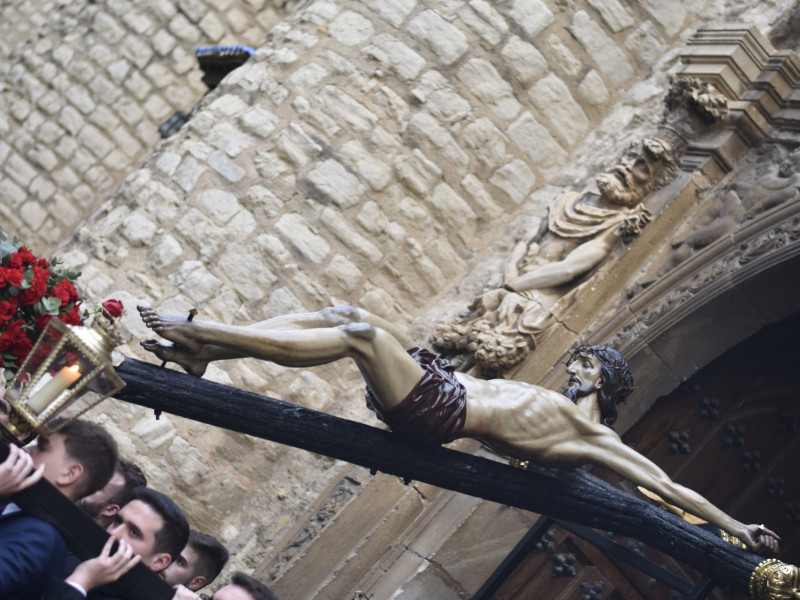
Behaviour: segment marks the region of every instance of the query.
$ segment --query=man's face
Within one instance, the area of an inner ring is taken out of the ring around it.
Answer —
[[[169,566],[170,558],[167,553],[155,553],[156,535],[164,525],[163,518],[149,505],[139,500],[132,500],[117,513],[107,531],[118,540],[125,540],[131,547],[134,553],[142,556],[141,562],[157,573]]]
[[[224,587],[215,592],[211,600],[253,600],[252,596],[243,588],[232,584]]]
[[[183,585],[194,591],[197,591],[190,584],[194,576],[194,571],[198,557],[196,551],[191,546],[187,544],[176,559],[162,572],[163,579],[171,586]]]
[[[44,478],[53,484],[58,486],[76,465],[75,461],[69,458],[64,442],[66,437],[59,433],[54,433],[49,438],[39,437],[36,443],[26,448],[33,460],[35,469],[43,464],[45,465]]]
[[[601,368],[602,364],[598,358],[592,355],[584,354],[577,354],[566,368],[569,375],[567,387],[576,389],[576,398],[584,397],[594,392],[600,387],[601,379]]]
[[[652,188],[663,167],[661,160],[668,149],[663,141],[654,139],[648,139],[632,144],[617,164],[599,177],[596,182],[604,200],[630,208],[642,201]]]
[[[119,507],[111,504],[111,499],[120,492],[125,485],[125,480],[123,475],[116,470],[104,488],[92,494],[81,499],[76,503],[83,509],[96,521],[103,527],[108,527],[111,523],[112,517],[119,511]]]

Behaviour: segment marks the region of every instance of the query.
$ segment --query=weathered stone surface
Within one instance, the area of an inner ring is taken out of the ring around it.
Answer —
[[[525,113],[510,126],[508,132],[510,139],[514,141],[521,150],[526,153],[537,167],[547,173],[555,170],[567,160],[568,155],[544,126],[540,123],[529,113]]]
[[[521,27],[530,38],[534,38],[553,22],[554,16],[545,3],[540,0],[514,0],[509,16]]]
[[[645,64],[652,64],[658,61],[667,51],[667,47],[654,24],[650,21],[645,21],[630,34],[625,40],[625,47],[641,62]]]
[[[333,159],[329,159],[324,161],[309,172],[308,178],[314,185],[316,189],[330,199],[338,206],[344,208],[357,204],[361,196],[365,193],[366,189],[356,176],[349,171],[339,162]]]
[[[413,11],[417,4],[417,0],[374,0],[367,5],[383,19],[396,28],[399,28],[408,15]]]
[[[612,31],[616,33],[633,26],[636,22],[628,9],[623,6],[619,0],[589,0],[589,4],[600,13],[604,21]]]
[[[226,247],[224,252],[219,260],[219,268],[231,282],[234,290],[245,300],[253,301],[262,299],[268,292],[273,284],[277,281],[277,277],[269,270],[263,262],[247,251],[247,249],[237,242],[230,242]]]
[[[544,116],[546,120],[556,132],[571,145],[584,137],[589,130],[589,120],[577,102],[573,99],[567,86],[559,77],[552,73],[539,80],[529,91],[529,95],[534,105]]]
[[[514,118],[520,110],[520,104],[515,98],[511,87],[500,75],[494,66],[486,60],[474,58],[466,62],[458,72],[458,77],[471,93],[487,105],[498,118],[508,120]]]
[[[318,264],[322,262],[330,252],[331,248],[329,243],[299,214],[284,214],[275,225],[276,230],[281,233],[286,240],[307,259]]]
[[[419,150],[415,149],[410,155],[402,157],[396,160],[394,165],[399,177],[410,189],[418,194],[422,195],[431,190],[436,183],[441,179],[442,171]]]
[[[469,28],[480,36],[483,40],[492,45],[497,45],[508,31],[508,25],[505,19],[489,3],[484,0],[472,0],[463,8],[458,13],[460,18]]]
[[[366,55],[376,60],[385,70],[395,72],[401,79],[410,80],[415,79],[425,65],[425,59],[411,48],[391,34],[383,33],[376,36],[363,50]]]
[[[536,180],[536,176],[523,160],[515,159],[515,160],[497,170],[488,181],[502,190],[517,204],[521,204],[531,190]]]
[[[435,119],[427,113],[421,112],[414,115],[410,120],[408,130],[410,134],[424,141],[433,148],[433,154],[441,156],[447,162],[451,164],[460,172],[465,172],[469,163],[469,158],[446,129]]]
[[[601,76],[592,68],[586,75],[579,85],[578,90],[580,95],[584,101],[593,106],[599,106],[607,103],[610,99],[610,94],[603,81]]]
[[[614,86],[621,86],[633,77],[634,71],[625,54],[591,17],[584,11],[579,11],[574,14],[571,30],[586,51],[592,58],[598,68]]]
[[[407,27],[409,33],[415,38],[429,47],[445,65],[450,65],[463,55],[468,49],[467,37],[464,33],[441,17],[438,13],[432,10],[424,10],[410,21]]]
[[[475,230],[477,217],[469,205],[447,184],[441,182],[434,190],[428,202],[440,219],[451,227],[453,232],[464,240],[470,240]]]
[[[381,191],[389,184],[392,179],[391,169],[384,163],[376,158],[374,154],[366,149],[360,142],[354,140],[345,144],[341,149],[342,154],[353,167],[356,172],[368,183],[373,190],[377,191]]]
[[[526,87],[530,85],[538,78],[545,74],[547,70],[547,62],[543,55],[531,44],[525,42],[516,36],[511,36],[501,51],[501,55],[504,61],[511,69],[521,84]]]
[[[120,230],[121,234],[131,246],[137,246],[150,245],[155,235],[157,228],[156,224],[142,214],[135,214],[126,220]]]
[[[209,271],[207,267],[200,261],[185,261],[174,274],[172,278],[175,285],[187,296],[196,302],[202,302],[207,300],[214,296],[223,286],[223,282]]]
[[[344,10],[330,23],[329,30],[332,37],[338,42],[347,46],[353,46],[361,44],[367,41],[373,35],[374,29],[371,21],[357,12],[350,10]]]
[[[508,138],[488,119],[480,117],[464,129],[463,140],[465,144],[485,166],[494,169],[501,165],[505,159],[507,150]]]
[[[300,92],[306,94],[312,89],[321,83],[327,77],[329,73],[327,69],[317,63],[313,62],[298,68],[288,79],[288,82]]]
[[[680,3],[672,4],[663,3],[656,0],[643,0],[642,5],[653,18],[663,26],[668,36],[672,36],[676,34],[683,25],[686,18],[686,11]]]

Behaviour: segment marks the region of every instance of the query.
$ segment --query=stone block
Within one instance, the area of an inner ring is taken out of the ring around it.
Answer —
[[[370,186],[374,191],[381,191],[391,182],[392,176],[391,169],[383,162],[376,158],[372,152],[367,151],[360,142],[354,140],[345,144],[341,149],[342,154],[358,173]]]
[[[483,59],[474,58],[467,61],[459,70],[457,74],[458,78],[475,97],[484,102],[496,117],[505,120],[512,120],[518,113],[521,106],[514,96],[513,90],[508,82],[503,79],[492,64]]]
[[[634,71],[625,54],[600,26],[584,11],[577,11],[574,15],[570,30],[592,59],[599,70],[615,86],[620,87],[633,77]]]
[[[525,113],[509,127],[508,134],[510,138],[526,155],[530,157],[536,167],[546,173],[553,174],[567,162],[569,156],[553,137],[548,130],[529,113]]]
[[[56,191],[56,188],[50,180],[40,174],[32,181],[29,187],[29,193],[43,203],[50,199]]]
[[[228,181],[234,183],[240,181],[244,176],[245,170],[229,159],[227,155],[221,151],[214,151],[209,157],[207,161],[208,165]]]
[[[603,81],[602,77],[592,68],[586,75],[579,85],[578,90],[579,94],[587,104],[594,106],[601,106],[609,102],[610,98],[610,94]]]
[[[572,97],[566,83],[551,72],[535,84],[529,91],[529,95],[533,103],[556,132],[572,146],[587,134],[589,127],[589,121],[579,104]]]
[[[119,48],[123,56],[140,69],[144,69],[153,56],[153,51],[150,45],[140,38],[132,34],[128,34],[122,41]]]
[[[654,64],[663,56],[667,53],[668,47],[664,42],[656,27],[651,21],[647,20],[634,30],[625,40],[625,47],[644,65],[650,66]]]
[[[188,155],[182,161],[175,172],[174,181],[186,192],[190,192],[194,187],[198,179],[204,170],[203,164]]]
[[[320,84],[327,77],[329,73],[327,69],[315,62],[312,62],[302,66],[289,76],[288,83],[303,94],[308,94],[314,88]]]
[[[225,25],[214,12],[207,12],[198,23],[198,27],[208,41],[213,42],[219,42],[226,32]]]
[[[267,293],[273,284],[277,281],[277,277],[267,268],[265,264],[248,251],[240,243],[233,242],[228,244],[219,260],[219,268],[231,282],[235,291],[246,301],[254,301],[261,300]]]
[[[351,10],[343,10],[329,23],[329,34],[338,42],[347,46],[354,46],[359,45],[367,41],[374,34],[374,28],[370,20],[359,13]]]
[[[686,11],[681,3],[666,3],[655,0],[642,0],[641,4],[646,11],[663,27],[668,36],[675,36],[681,29],[686,19]]]
[[[547,62],[543,55],[531,44],[526,42],[515,36],[511,36],[501,52],[502,59],[508,66],[521,84],[526,88],[536,80],[547,72]]]
[[[472,0],[458,12],[459,18],[474,32],[489,44],[493,46],[498,44],[503,38],[508,31],[508,25],[504,18],[489,3],[484,0]]]
[[[376,12],[382,19],[398,30],[403,22],[414,9],[417,4],[417,0],[375,0],[369,3],[369,8]]]
[[[65,132],[57,123],[47,120],[49,121],[44,121],[37,131],[36,136],[40,141],[49,146],[54,145]]]
[[[101,159],[111,151],[114,147],[113,143],[97,128],[91,124],[87,124],[82,128],[77,137],[79,144],[90,151],[96,158]]]
[[[473,154],[482,164],[491,169],[497,169],[505,160],[507,149],[508,139],[488,118],[479,118],[474,121],[464,128],[462,139],[466,147],[470,148]]]
[[[418,149],[414,149],[410,155],[397,158],[394,162],[394,166],[401,181],[405,184],[418,195],[423,195],[430,191],[436,183],[440,181],[442,176],[442,172],[437,165],[431,161]]]
[[[466,242],[471,240],[475,232],[477,217],[469,205],[447,184],[441,183],[434,189],[432,194],[426,200],[443,223],[447,224],[448,228]]]
[[[578,76],[582,70],[583,64],[575,56],[568,46],[562,42],[556,34],[550,34],[545,39],[545,47],[550,63],[553,68],[561,71],[570,78],[574,78]]]
[[[143,107],[146,114],[153,120],[157,122],[163,122],[173,111],[169,103],[159,94],[151,94],[145,101]]]
[[[456,92],[448,80],[438,71],[427,71],[421,76],[418,86],[411,91],[414,97],[418,99],[433,116],[447,123],[455,123],[467,119],[472,111],[472,107],[468,101]]]
[[[47,211],[39,202],[34,200],[29,197],[26,201],[21,204],[18,209],[18,213],[22,220],[28,227],[34,231],[38,231],[43,225],[49,215]]]
[[[381,234],[387,232],[391,226],[391,222],[377,203],[373,201],[368,201],[363,205],[356,218],[358,224],[367,231],[374,234]]]
[[[366,190],[355,175],[350,172],[339,162],[333,159],[327,159],[309,172],[308,178],[315,188],[341,208],[345,208],[356,205]]]
[[[530,38],[534,38],[539,34],[554,21],[554,16],[545,3],[540,0],[514,0],[512,7],[509,13],[514,22],[521,27]]]
[[[89,121],[105,132],[108,132],[120,125],[120,121],[116,115],[107,105],[101,104],[89,116]]]
[[[268,256],[279,265],[284,266],[289,265],[293,260],[293,256],[277,236],[270,234],[260,234],[255,241],[257,246]],[[287,313],[278,313],[282,315]]]
[[[160,89],[168,87],[175,80],[175,75],[163,62],[153,61],[144,69],[143,73],[153,84],[156,89]]]
[[[480,212],[486,219],[493,220],[497,219],[505,214],[502,208],[495,202],[491,196],[485,189],[482,182],[473,174],[469,173],[462,179],[461,184],[464,190],[471,196],[473,205],[477,206]]]
[[[230,122],[223,122],[216,125],[209,131],[205,137],[205,142],[225,152],[226,155],[232,158],[236,157],[253,144],[253,139],[248,135],[242,132]]]
[[[211,273],[201,261],[185,261],[179,268],[170,278],[179,290],[194,301],[198,303],[204,302],[215,296],[223,286],[223,282]]]
[[[121,98],[119,102],[116,105],[116,112],[120,119],[128,125],[133,126],[143,119],[144,114],[138,104],[129,98]]]
[[[319,94],[319,100],[324,103],[329,113],[343,119],[353,128],[358,131],[369,131],[378,123],[378,117],[363,105],[337,87],[326,85]]]
[[[9,176],[21,186],[27,188],[33,180],[38,174],[36,170],[28,161],[18,154],[12,152],[4,165],[4,169]]]
[[[307,135],[300,125],[291,122],[288,127],[279,134],[275,145],[280,156],[292,164],[297,167],[305,166],[312,158],[321,153],[323,148]]]
[[[523,160],[516,159],[497,170],[492,176],[489,181],[508,195],[511,200],[517,204],[521,204],[530,192],[536,180],[536,176]]]
[[[120,233],[128,242],[133,247],[150,245],[154,238],[157,228],[156,224],[142,214],[134,213],[127,218],[120,229]]]
[[[61,95],[54,90],[50,90],[39,98],[36,105],[45,113],[49,115],[54,115],[63,107],[63,100]]]
[[[140,142],[129,133],[127,128],[123,127],[116,127],[111,133],[112,138],[118,149],[127,157],[131,159],[137,156],[142,150],[142,146]]]
[[[357,231],[348,220],[343,217],[341,213],[330,207],[326,207],[320,215],[320,223],[324,226],[343,244],[347,247],[376,264],[380,263],[383,257],[381,250],[374,244],[359,233]]]
[[[193,43],[197,42],[201,36],[199,29],[193,24],[181,13],[176,13],[169,22],[168,28],[171,33],[184,42]]]
[[[156,26],[153,20],[147,15],[137,10],[127,10],[121,17],[121,19],[128,27],[139,35],[145,37],[151,37],[152,34]]]
[[[150,37],[150,41],[156,53],[158,53],[161,57],[165,57],[169,55],[177,45],[177,39],[165,29],[161,29],[152,36]]]
[[[147,414],[132,427],[130,433],[133,435],[149,448],[153,450],[170,440],[176,435],[177,431],[169,417],[163,414],[158,420],[151,414]]]
[[[28,157],[34,164],[44,170],[45,172],[52,173],[59,163],[59,158],[48,148],[40,147],[36,147],[29,152]]]
[[[91,94],[87,91],[85,87],[78,85],[74,85],[69,91],[67,96],[69,103],[80,111],[83,115],[87,115],[96,108],[96,105],[92,98]]]
[[[153,247],[148,255],[148,264],[157,272],[162,272],[173,266],[183,253],[183,248],[176,238],[169,234],[164,234]]]
[[[356,265],[342,255],[337,253],[332,258],[325,270],[326,276],[333,280],[342,291],[348,295],[355,291],[362,284],[363,275]]]
[[[330,252],[331,248],[327,240],[318,234],[301,214],[292,213],[283,215],[276,224],[275,228],[297,250],[306,258],[316,264],[321,264]]]
[[[283,201],[268,189],[264,186],[258,184],[248,188],[245,197],[245,205],[252,210],[260,210],[264,212],[269,219],[275,217],[284,205]]]
[[[450,65],[466,53],[469,47],[467,36],[459,29],[447,21],[434,10],[424,10],[411,20],[406,27],[410,35],[430,48],[445,65]]]
[[[409,123],[408,133],[418,139],[424,142],[423,146],[430,146],[434,154],[440,154],[445,161],[453,166],[461,173],[465,173],[469,163],[469,157],[458,145],[456,141],[444,127],[435,119],[427,113],[421,112],[414,115]]]
[[[364,54],[376,60],[384,70],[396,73],[402,80],[409,81],[416,78],[425,65],[425,59],[411,48],[391,34],[383,33],[376,36],[363,50]]]
[[[130,73],[129,77],[125,80],[124,85],[127,90],[133,95],[133,97],[142,102],[149,96],[152,90],[152,86],[148,80],[140,73],[138,69],[133,69]]]
[[[633,16],[627,8],[618,0],[589,0],[589,4],[598,11],[610,30],[615,33],[633,26],[636,22]]]
[[[9,112],[13,118],[22,123],[30,113],[33,107],[30,103],[23,99],[19,99],[11,104],[10,110]]]
[[[200,193],[200,201],[207,213],[222,224],[226,224],[235,214],[241,210],[241,205],[234,194],[224,190],[218,189],[206,189]]]
[[[112,45],[116,45],[122,40],[125,35],[125,29],[117,19],[111,15],[105,12],[98,12],[94,17],[93,25],[95,30],[103,40]]]
[[[0,206],[18,207],[20,205],[27,199],[27,192],[14,182],[7,178],[0,178],[0,199],[2,199]]]

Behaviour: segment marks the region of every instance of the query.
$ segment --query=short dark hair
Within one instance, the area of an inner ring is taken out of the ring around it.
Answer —
[[[617,418],[616,406],[624,402],[634,389],[634,380],[627,362],[618,351],[606,345],[595,346],[587,345],[580,345],[570,355],[567,361],[568,365],[580,355],[597,357],[601,364],[601,380],[602,384],[597,393],[598,403],[601,413],[601,424],[611,427]]]
[[[163,523],[162,527],[155,535],[155,542],[154,553],[166,552],[175,560],[180,554],[181,550],[185,547],[189,537],[189,524],[183,512],[174,501],[167,496],[150,488],[138,487],[133,490],[131,501],[138,500],[148,505],[161,516]]]
[[[231,579],[231,584],[242,588],[255,600],[278,600],[277,596],[263,583],[241,572],[233,572]]]
[[[147,487],[147,480],[141,468],[134,463],[120,457],[113,472],[120,473],[124,480],[123,486],[114,493],[109,499],[108,503],[121,507],[128,503],[132,499],[134,490],[139,487]]]
[[[189,535],[188,544],[195,552],[198,558],[193,570],[192,577],[203,575],[206,579],[206,585],[210,584],[219,574],[229,559],[229,552],[221,542],[212,536],[195,530],[191,530]]]
[[[60,428],[56,433],[64,436],[64,446],[68,456],[82,465],[84,473],[76,486],[75,498],[81,498],[102,489],[112,477],[118,458],[117,443],[105,429],[98,425],[84,420],[75,420]]]

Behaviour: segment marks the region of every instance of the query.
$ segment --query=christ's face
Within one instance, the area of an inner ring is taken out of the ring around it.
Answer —
[[[566,369],[569,376],[567,384],[568,389],[575,389],[575,394],[576,398],[586,396],[596,391],[601,386],[601,368],[602,364],[598,358],[592,355],[586,354],[577,354],[573,358],[567,365]]]

